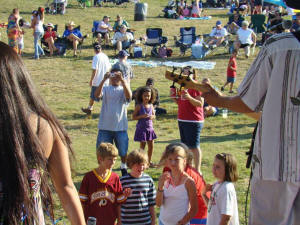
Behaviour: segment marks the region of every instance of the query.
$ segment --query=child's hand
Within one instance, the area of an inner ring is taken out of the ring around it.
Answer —
[[[178,221],[176,225],[184,225],[187,224],[182,221],[184,220],[179,220],[181,221]]]
[[[186,98],[187,100],[191,97],[187,91],[188,90],[183,90],[182,89],[181,94],[185,100]]]
[[[130,188],[125,188],[123,192],[123,194],[124,194],[126,198],[130,196],[132,192],[132,189]]]
[[[139,116],[141,117],[139,118],[143,119],[146,118],[144,119],[149,118],[149,115],[148,114],[144,114]]]
[[[210,184],[206,184],[205,188],[203,188],[202,193],[202,195],[206,195],[207,192],[211,192],[212,190],[212,185]]]
[[[166,180],[170,180],[171,179],[171,175],[170,172],[166,171],[168,172],[165,172],[160,176],[158,184],[158,187],[161,191],[163,188],[164,184]]]
[[[104,78],[105,80],[109,79],[110,75],[110,72],[106,72],[108,73],[105,73]]]
[[[153,115],[149,116],[150,121],[151,120],[154,120],[155,119],[155,115]]]

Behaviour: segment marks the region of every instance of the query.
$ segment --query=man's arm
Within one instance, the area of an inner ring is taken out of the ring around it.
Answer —
[[[95,76],[97,72],[97,70],[93,69],[92,72],[91,78],[89,84],[91,88],[92,84],[92,83]]]
[[[101,97],[103,88],[105,81],[109,78],[110,74],[108,71],[104,76],[103,80],[100,82],[100,84],[96,90],[94,94],[94,97],[99,98]]]

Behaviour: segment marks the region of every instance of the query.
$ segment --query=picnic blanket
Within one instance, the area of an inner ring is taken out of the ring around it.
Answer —
[[[209,20],[213,17],[209,16],[205,16],[201,17],[178,17],[178,20]]]
[[[182,68],[186,66],[191,66],[196,69],[200,69],[209,70],[214,69],[216,62],[198,61],[187,61],[183,62],[169,61],[146,61],[130,60],[130,59],[126,61],[132,66],[154,67],[162,66],[171,67],[178,67]],[[119,60],[115,59],[111,59],[110,62],[112,64],[116,63]]]

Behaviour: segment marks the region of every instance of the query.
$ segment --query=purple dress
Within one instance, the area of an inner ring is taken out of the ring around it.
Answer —
[[[156,139],[157,137],[154,131],[153,127],[153,123],[151,119],[149,118],[142,118],[144,119],[139,119],[136,125],[136,129],[134,139],[134,141],[143,142],[150,141]],[[140,110],[138,114],[139,115],[148,114],[150,117],[153,113],[152,106],[148,108],[145,108],[141,103],[140,106]]]

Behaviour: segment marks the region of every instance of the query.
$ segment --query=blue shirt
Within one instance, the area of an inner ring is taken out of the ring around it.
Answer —
[[[79,29],[75,29],[71,30],[71,31],[67,29],[67,30],[64,31],[63,36],[63,37],[67,37],[71,34],[73,34],[78,37],[81,38],[82,38],[82,34]]]

